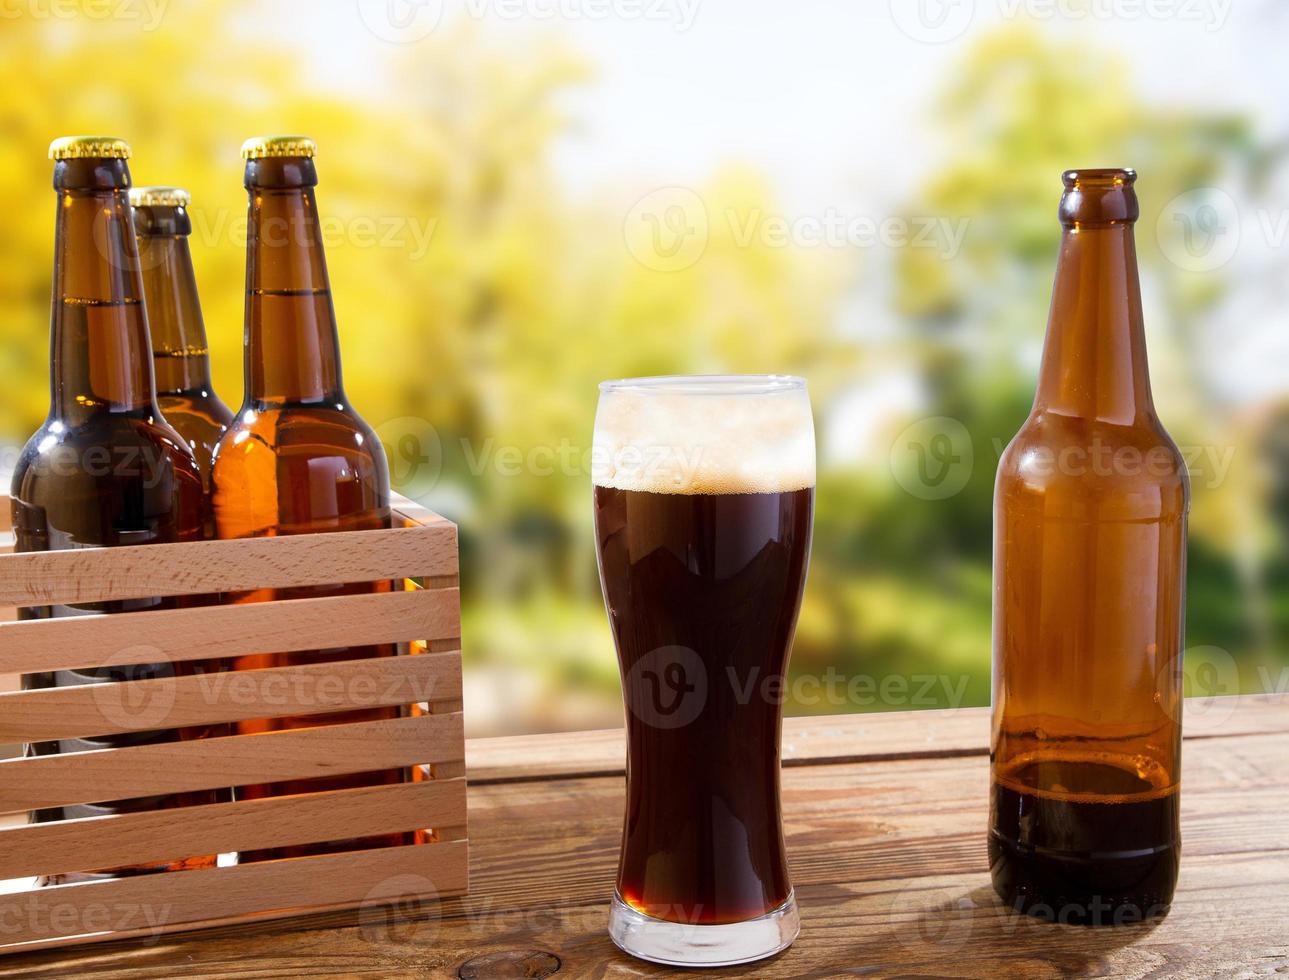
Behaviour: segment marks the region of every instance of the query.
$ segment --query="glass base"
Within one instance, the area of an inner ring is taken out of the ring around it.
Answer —
[[[778,953],[790,946],[799,933],[800,921],[794,896],[790,893],[786,902],[767,914],[744,922],[716,925],[694,925],[670,922],[644,915],[629,906],[615,895],[609,918],[609,937],[624,952],[641,959],[665,965],[691,967],[712,967],[736,965],[760,960]]]

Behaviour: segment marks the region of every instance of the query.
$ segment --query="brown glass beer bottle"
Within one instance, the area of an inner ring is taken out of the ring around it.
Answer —
[[[13,478],[11,498],[17,552],[31,552],[194,541],[202,537],[202,479],[190,449],[163,417],[156,403],[151,354],[134,230],[129,203],[128,145],[118,139],[74,136],[55,141],[50,148],[57,198],[51,353],[51,405],[48,418],[23,449]],[[33,689],[175,675],[175,664],[129,664],[83,668],[25,675],[23,687]],[[45,821],[165,808],[212,801],[212,794],[197,793],[106,802],[94,801],[33,813],[32,820]],[[28,745],[28,755],[45,755],[165,741],[195,733],[151,730]],[[151,599],[21,609],[24,620],[173,608],[177,600]],[[45,879],[50,884],[93,877],[214,865],[209,855],[162,865],[100,870],[97,875],[69,874]],[[111,665],[115,650],[93,651]]]
[[[188,240],[192,227],[188,211],[190,196],[184,189],[169,187],[132,188],[130,196],[138,241],[146,307],[151,334],[158,402],[167,420],[191,447],[209,491],[210,464],[215,446],[232,419],[232,412],[213,391],[207,340]],[[214,537],[213,519],[209,520],[207,537]]]
[[[245,401],[215,452],[212,481],[216,528],[221,539],[389,528],[391,524],[389,477],[383,450],[373,431],[350,406],[342,385],[339,345],[314,189],[317,183],[313,142],[297,136],[249,139],[243,148],[249,204],[245,350]],[[242,799],[402,782],[410,776],[400,769],[348,776],[242,787],[234,791]],[[396,644],[285,654],[266,652],[237,660],[237,669],[347,661],[398,654]],[[240,733],[250,733],[399,717],[398,708],[378,708],[321,716],[254,720],[238,724]],[[244,853],[243,862],[411,842],[414,835],[398,835]],[[386,583],[256,591],[232,597],[233,602],[355,594],[393,588]]]
[[[1031,415],[1002,457],[997,477],[995,507],[992,793],[989,850],[994,887],[1017,910],[1052,920],[1095,925],[1132,923],[1167,911],[1173,894],[1180,856],[1179,801],[1182,689],[1181,665],[1189,483],[1182,457],[1156,416],[1149,383],[1133,231],[1138,209],[1131,170],[1067,171],[1059,210],[1063,232],[1039,385]]]

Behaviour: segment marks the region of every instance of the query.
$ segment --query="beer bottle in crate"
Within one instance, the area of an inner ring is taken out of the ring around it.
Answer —
[[[165,420],[158,408],[134,227],[129,202],[129,146],[121,139],[69,136],[51,144],[57,202],[51,340],[51,403],[48,418],[22,450],[13,478],[11,498],[17,553],[196,541],[202,536],[203,497],[200,470],[187,444]],[[33,689],[174,676],[174,664],[133,664],[122,651],[95,650],[101,666],[24,675],[23,687]],[[211,802],[214,794],[194,793],[113,801],[93,801],[32,813],[34,821],[59,820]],[[145,744],[197,734],[154,729],[27,745],[28,755],[43,755]],[[47,606],[19,610],[25,620],[174,608],[178,600],[146,597],[136,600]],[[107,875],[213,866],[213,855],[159,865],[62,875],[46,880],[49,884]]]
[[[167,420],[191,447],[208,487],[213,450],[232,419],[232,412],[214,392],[207,340],[188,240],[193,227],[188,212],[191,197],[186,190],[174,187],[133,187],[130,196],[138,241],[146,307],[151,336],[158,402]],[[213,518],[209,523],[207,537],[214,537]]]
[[[215,523],[220,539],[380,529],[391,527],[390,481],[383,449],[372,429],[356,414],[343,389],[338,336],[314,188],[317,183],[314,142],[298,136],[249,139],[243,147],[249,204],[245,347],[245,401],[216,450],[212,476]],[[401,769],[235,788],[240,799],[254,799],[315,791],[398,783],[411,777]],[[235,667],[244,670],[398,655],[397,645],[388,644],[286,654],[269,651],[239,659]],[[323,715],[257,719],[238,723],[243,734],[399,717],[400,708],[370,708]],[[414,834],[393,834],[375,838],[262,850],[239,855],[244,862],[414,842]],[[393,589],[391,582],[259,590],[230,597],[237,603],[355,594]]]

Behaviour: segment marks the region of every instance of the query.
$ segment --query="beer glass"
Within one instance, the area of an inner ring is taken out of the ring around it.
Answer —
[[[812,416],[805,381],[781,375],[635,379],[602,383],[593,447],[594,517],[601,582],[620,663],[627,725],[627,801],[617,886],[610,917],[610,938],[627,953],[653,962],[686,966],[728,965],[761,959],[785,949],[797,937],[799,919],[788,874],[780,817],[779,770],[784,677],[806,577],[814,505],[815,458]]]

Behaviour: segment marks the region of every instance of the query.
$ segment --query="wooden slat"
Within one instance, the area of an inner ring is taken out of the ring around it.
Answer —
[[[988,753],[989,708],[969,708],[784,719],[783,760],[785,767],[918,757],[980,756]],[[548,778],[622,774],[625,769],[625,733],[620,729],[469,740],[467,744],[467,766],[472,784],[528,781]],[[1205,706],[1205,716],[1216,720],[1183,728],[1187,741],[1209,737],[1289,731],[1289,697],[1270,695],[1210,699]]]
[[[456,527],[443,520],[425,527],[375,530],[34,553],[0,556],[0,605],[33,606],[186,595],[451,575],[457,574]]]
[[[233,657],[260,652],[291,652],[347,646],[451,638],[460,634],[460,597],[457,589],[418,590],[352,595],[42,620],[0,623],[0,674],[73,669],[111,664],[180,662]]]
[[[988,736],[988,709],[949,709],[888,714],[860,714],[844,716],[785,718],[782,757],[785,767],[806,762],[856,761],[927,754],[964,755],[985,753]],[[596,731],[475,739],[467,743],[467,765],[472,783],[522,781],[548,778],[622,774],[625,769],[625,733],[621,728]]]
[[[445,519],[417,503],[408,499],[395,495],[394,526],[411,527],[425,526]],[[459,575],[455,568],[451,574],[421,577],[426,589],[454,588],[459,586]]]
[[[332,776],[457,760],[463,748],[462,715],[433,715],[160,744],[0,761],[0,813],[243,785]]]
[[[46,888],[0,898],[0,921],[6,924],[0,941],[12,945],[54,943],[107,931],[155,937],[199,920],[261,913],[265,895],[275,895],[282,907],[264,914],[279,917],[317,905],[363,907],[373,916],[387,902],[411,896],[419,889],[430,895],[456,895],[468,888],[466,841],[415,845],[236,866]]]
[[[197,726],[278,716],[289,709],[290,716],[306,716],[426,702],[459,701],[461,694],[461,659],[458,653],[387,657],[116,683],[108,683],[0,694],[0,741],[35,742]]]
[[[366,787],[302,795],[191,807],[178,811],[154,811],[0,828],[0,880],[183,859],[194,856],[362,838],[370,836],[460,825],[466,820],[465,780],[427,781],[395,785]]]
[[[416,526],[425,526],[447,520],[441,516],[425,507],[418,502],[400,495],[394,495],[392,502],[392,508],[397,518]]]

